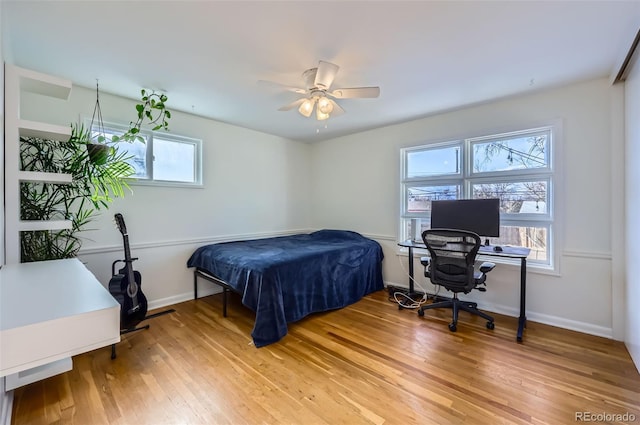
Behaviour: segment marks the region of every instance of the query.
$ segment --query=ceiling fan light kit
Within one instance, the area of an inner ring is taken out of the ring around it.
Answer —
[[[298,110],[299,110],[300,114],[308,118],[312,114],[315,103],[314,99],[305,99],[301,104]]]
[[[339,68],[337,65],[324,61],[320,61],[318,67],[309,69],[303,72],[302,77],[305,82],[306,89],[298,88],[275,83],[277,85],[284,87],[286,90],[305,95],[306,96],[278,109],[285,112],[298,106],[298,112],[305,117],[310,118],[315,108],[317,120],[325,120],[332,116],[336,116],[346,112],[331,97],[336,99],[355,98],[377,98],[380,93],[380,87],[364,87],[342,88],[329,91]]]
[[[329,99],[323,96],[318,99],[317,105],[318,111],[319,111],[324,114],[330,114],[333,110],[333,105]]]

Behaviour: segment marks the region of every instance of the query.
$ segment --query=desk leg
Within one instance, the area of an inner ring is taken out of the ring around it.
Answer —
[[[524,329],[526,326],[526,258],[521,258],[521,272],[520,305],[520,313],[518,322],[517,341],[522,343]]]
[[[413,247],[409,246],[408,248],[409,276],[409,296],[413,298],[414,290],[414,266]]]

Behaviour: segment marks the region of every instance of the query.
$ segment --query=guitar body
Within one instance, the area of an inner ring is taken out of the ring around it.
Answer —
[[[128,236],[124,220],[121,214],[117,212],[115,219],[118,228],[123,236],[125,259],[120,261],[124,262],[125,266],[113,275],[109,283],[109,290],[111,294],[121,305],[120,326],[121,331],[134,329],[146,316],[148,307],[146,298],[142,292],[141,287],[141,274],[133,269],[132,263],[135,259],[131,259]]]
[[[112,295],[121,305],[120,322],[120,326],[121,330],[125,330],[133,328],[145,319],[148,309],[147,300],[141,289],[139,289],[136,296],[139,308],[134,309],[134,299],[127,294],[127,289],[129,286],[129,280],[126,272],[126,268],[122,268],[117,275],[114,275],[109,282],[109,290]],[[141,288],[141,274],[134,270],[133,275],[138,288]]]

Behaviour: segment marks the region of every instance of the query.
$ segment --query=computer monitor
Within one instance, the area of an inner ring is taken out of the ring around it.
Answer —
[[[475,233],[482,237],[499,237],[500,225],[500,201],[497,197],[487,199],[438,200],[431,201],[431,229],[443,228],[467,230]]]

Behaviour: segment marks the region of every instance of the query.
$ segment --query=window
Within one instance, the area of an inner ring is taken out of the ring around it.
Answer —
[[[552,162],[553,126],[515,132],[401,149],[401,194],[400,239],[408,239],[411,218],[422,218],[422,230],[429,229],[431,201],[445,199],[499,198],[501,215],[500,237],[491,239],[491,244],[525,246],[531,248],[530,263],[549,268],[554,267],[552,244],[554,218],[553,203],[554,168]]]
[[[130,157],[129,163],[135,168],[135,177],[138,183],[162,185],[189,186],[198,187],[202,186],[201,162],[202,152],[202,140],[184,137],[165,132],[155,132],[142,130],[139,135],[144,138],[145,142],[138,141],[132,142],[118,142],[118,150],[129,153]],[[105,124],[104,128],[106,139],[110,141],[113,135],[122,135],[128,128],[115,124]],[[97,134],[95,126],[93,132]]]

